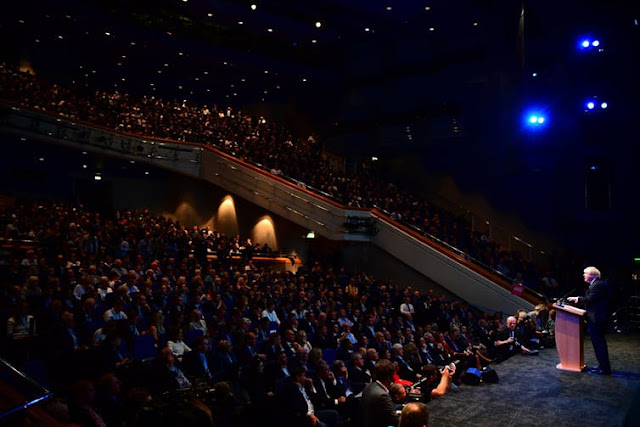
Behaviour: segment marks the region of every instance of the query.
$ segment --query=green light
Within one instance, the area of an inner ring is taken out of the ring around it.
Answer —
[[[637,258],[634,258],[634,262],[639,263],[640,263],[640,259],[639,257],[635,257]]]

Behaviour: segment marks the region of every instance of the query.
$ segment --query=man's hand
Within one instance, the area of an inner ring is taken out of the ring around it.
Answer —
[[[314,414],[310,414],[311,425],[315,427],[319,422],[319,420]]]
[[[346,402],[346,397],[344,396],[340,396],[337,400],[338,404]]]
[[[579,299],[579,297],[569,297],[568,296],[567,301],[574,303],[578,303]]]

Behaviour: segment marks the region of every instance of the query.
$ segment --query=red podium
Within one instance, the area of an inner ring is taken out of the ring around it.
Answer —
[[[560,362],[556,367],[557,369],[570,371],[579,372],[584,368],[584,351],[583,346],[584,338],[583,317],[587,311],[572,306],[566,305],[560,306],[554,303],[553,307],[556,311],[555,330],[555,338]]]

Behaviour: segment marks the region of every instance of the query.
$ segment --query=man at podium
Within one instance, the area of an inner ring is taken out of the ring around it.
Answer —
[[[610,375],[611,371],[605,334],[607,328],[609,299],[609,291],[606,281],[602,280],[600,271],[596,267],[590,266],[584,269],[584,281],[589,284],[584,297],[570,297],[566,300],[573,303],[584,302],[587,318],[588,330],[599,366],[592,370],[593,372],[604,375]]]

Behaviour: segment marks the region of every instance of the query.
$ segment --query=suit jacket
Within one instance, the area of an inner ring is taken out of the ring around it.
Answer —
[[[316,410],[331,409],[337,409],[336,400],[341,395],[331,381],[327,379],[323,381],[319,377],[315,376],[313,378],[313,382],[316,393],[312,396],[310,396]]]
[[[363,427],[385,427],[398,425],[398,417],[391,398],[389,394],[379,382],[373,382],[366,386],[363,392],[361,405],[363,418]]]
[[[366,370],[359,368],[353,367],[349,369],[349,378],[352,383],[353,392],[356,394],[360,393],[368,383],[372,382],[372,376],[365,371]]]
[[[289,377],[278,381],[276,388],[276,399],[281,416],[280,420],[284,426],[311,426],[310,418],[307,416],[308,406],[298,384]],[[313,395],[307,390],[307,394],[311,400]]]
[[[199,351],[195,350],[190,352],[185,353],[183,357],[182,367],[186,376],[203,379],[209,379],[213,376],[215,367],[214,366],[214,361],[210,354],[204,354],[207,362],[208,372],[206,370]]]
[[[588,320],[592,323],[599,324],[606,323],[608,319],[609,305],[609,288],[606,281],[598,278],[592,282],[586,291],[585,296],[579,298],[580,301],[585,303],[585,307]]]

